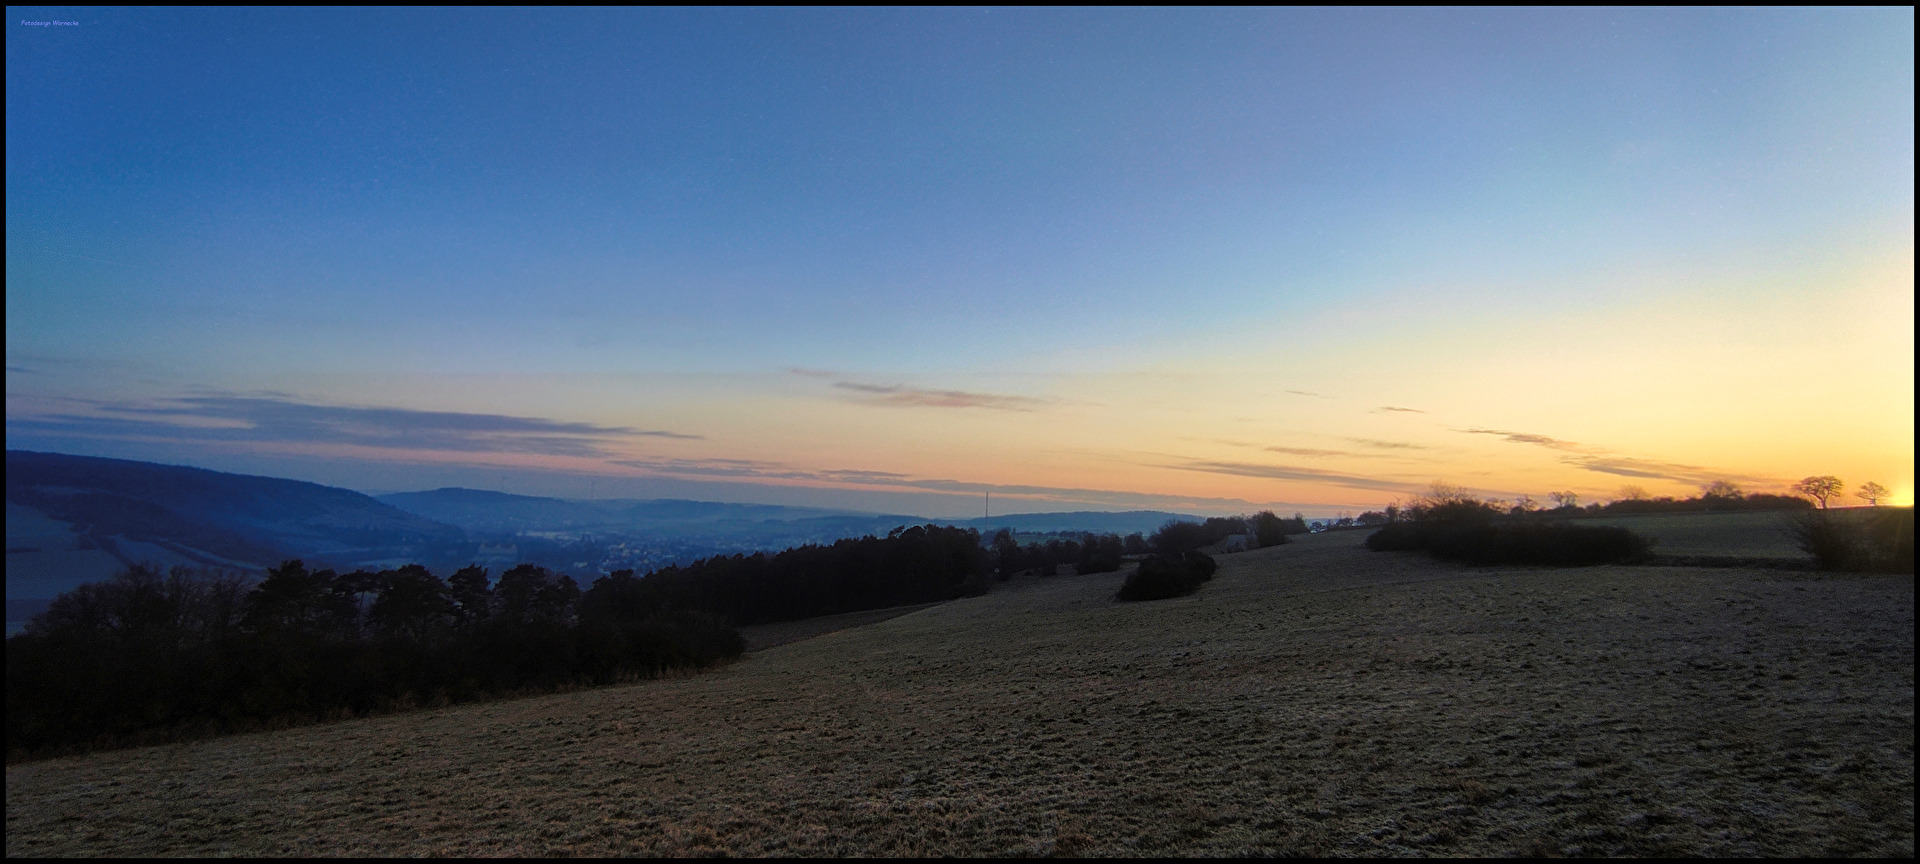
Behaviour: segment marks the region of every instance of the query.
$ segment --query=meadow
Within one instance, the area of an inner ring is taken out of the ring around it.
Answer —
[[[720,671],[621,686],[8,767],[6,855],[1274,855],[1913,855],[1913,577],[1769,569],[1615,566],[1554,570],[1456,567],[1415,554],[1364,551],[1365,532],[1333,532],[1221,558],[1216,577],[1190,597],[1123,605],[1111,599],[1127,573],[1019,578],[986,594],[875,620],[853,619],[749,637],[760,649]]]
[[[1809,558],[1800,548],[1791,528],[1794,511],[1752,511],[1748,512],[1652,514],[1582,518],[1576,524],[1624,527],[1654,542],[1652,553],[1662,556],[1769,559],[1780,561],[1805,561]],[[1866,508],[1836,512],[1851,515]]]

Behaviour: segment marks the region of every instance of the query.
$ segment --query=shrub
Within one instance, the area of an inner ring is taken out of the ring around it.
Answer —
[[[1080,560],[1075,563],[1075,574],[1082,575],[1117,571],[1121,567],[1124,553],[1124,542],[1115,534],[1097,535],[1089,533],[1084,536],[1081,546]]]
[[[1428,492],[1415,497],[1399,510],[1399,517],[1416,522],[1488,522],[1503,511],[1494,503],[1478,499],[1466,489],[1442,483],[1434,483]],[[1396,521],[1393,513],[1386,513],[1390,521]]]
[[[1147,540],[1154,551],[1166,555],[1177,555],[1195,550],[1211,541],[1205,526],[1199,523],[1174,520],[1166,523]]]
[[[1817,566],[1824,570],[1906,573],[1915,573],[1914,538],[1915,518],[1913,508],[1887,508],[1864,515],[1809,510],[1795,515],[1791,529],[1802,549],[1814,558]]]
[[[1373,551],[1404,551],[1425,550],[1436,557],[1478,565],[1584,566],[1611,563],[1628,563],[1646,559],[1650,543],[1624,528],[1576,525],[1563,522],[1498,523],[1476,519],[1388,524],[1367,539],[1366,544]]]
[[[1129,576],[1116,596],[1121,601],[1139,601],[1164,599],[1191,594],[1203,583],[1211,579],[1218,565],[1211,557],[1197,552],[1155,555],[1141,561],[1139,568]]]
[[[1269,510],[1256,514],[1252,520],[1256,543],[1263,548],[1290,542],[1287,536],[1289,529],[1288,521],[1282,519]]]
[[[1408,522],[1394,522],[1369,535],[1365,542],[1366,547],[1373,551],[1416,551],[1426,548],[1428,535],[1434,532],[1438,526],[1433,524]]]

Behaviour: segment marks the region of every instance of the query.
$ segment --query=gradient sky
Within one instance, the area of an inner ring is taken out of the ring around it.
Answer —
[[[1911,503],[1914,455],[1914,10],[592,10],[86,9],[10,7],[7,38],[6,447],[154,460],[388,491],[459,485],[533,494],[765,501],[947,516],[994,512],[1152,507],[1202,512],[1371,510],[1442,480],[1502,499],[1568,489],[1601,501],[1629,486],[1683,496],[1718,478],[1773,492],[1811,473],[1882,483]]]

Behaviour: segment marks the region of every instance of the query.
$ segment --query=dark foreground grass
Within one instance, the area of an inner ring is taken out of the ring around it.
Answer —
[[[7,772],[7,855],[1097,855],[1101,856],[1913,855],[1913,580],[1901,576],[1645,566],[1560,570],[1480,569],[1364,550],[1359,534],[1332,533],[1222,558],[1217,576],[1195,595],[1149,603],[1114,602],[1123,574],[1016,579],[990,594],[765,650],[708,675],[10,767]]]

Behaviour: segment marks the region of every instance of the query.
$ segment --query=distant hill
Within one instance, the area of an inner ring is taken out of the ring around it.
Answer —
[[[341,567],[371,560],[425,555],[465,541],[462,530],[397,509],[358,492],[305,482],[135,461],[10,450],[6,453],[6,490],[8,531],[7,598],[44,597],[105,574],[89,571],[84,579],[59,563],[79,563],[76,553],[94,553],[87,561],[99,564],[102,552],[118,565],[137,560],[249,568],[267,567],[294,556]],[[63,556],[61,562],[37,561],[34,556]]]
[[[1169,520],[1200,518],[1160,511],[1011,514],[984,519],[952,520],[829,509],[666,499],[570,500],[458,488],[372,496],[313,483],[135,461],[11,450],[6,453],[8,600],[46,600],[85,581],[103,580],[133,561],[258,570],[292,557],[328,567],[388,567],[413,560],[439,569],[478,560],[496,568],[525,560],[587,577],[621,566],[641,570],[710,555],[786,548],[871,535],[884,536],[895,527],[931,523],[977,529],[987,536],[1004,527],[1023,533],[1150,533]]]
[[[1127,534],[1138,532],[1150,534],[1170,520],[1202,521],[1202,517],[1161,511],[1085,511],[1007,515],[961,520],[772,505],[725,503],[670,499],[636,500],[569,500],[460,488],[444,488],[430,491],[380,495],[377,499],[400,509],[473,532],[502,533],[557,531],[664,534],[685,537],[750,539],[797,544],[885,533],[897,526],[933,523],[975,529],[989,535],[1003,528],[1025,533],[1082,532]]]
[[[666,499],[639,500],[631,499],[575,500],[529,496],[454,487],[427,491],[379,495],[377,500],[407,512],[472,531],[635,530],[669,530],[677,528],[718,527],[734,523],[752,524],[852,517],[860,521],[915,520],[908,516],[877,516],[840,510]]]

